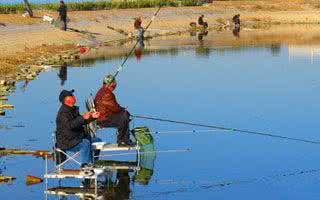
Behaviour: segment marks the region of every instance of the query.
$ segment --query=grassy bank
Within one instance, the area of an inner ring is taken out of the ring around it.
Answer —
[[[195,6],[201,4],[202,0],[134,0],[112,1],[114,2],[100,0],[102,1],[92,2],[87,1],[74,3],[67,3],[68,9],[69,11],[92,10],[120,9],[133,8],[142,8],[155,7],[160,5],[163,6],[169,6],[173,7],[184,6]],[[0,14],[16,13],[23,12],[25,8],[23,3],[19,4],[0,4]],[[59,3],[49,3],[47,4],[31,4],[32,9],[37,10],[57,10],[59,6]]]

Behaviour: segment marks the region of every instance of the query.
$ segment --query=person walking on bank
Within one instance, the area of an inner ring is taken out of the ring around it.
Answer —
[[[103,86],[99,90],[96,95],[95,100],[96,110],[100,113],[100,117],[97,120],[98,125],[103,128],[104,127],[114,127],[118,129],[117,142],[119,146],[126,146],[130,145],[130,135],[129,131],[130,113],[124,108],[119,105],[113,92],[117,85],[116,81],[112,75],[107,75],[103,81]]]
[[[60,3],[60,5],[57,11],[59,12],[59,14],[61,25],[60,23],[61,30],[62,30],[66,31],[67,29],[67,7],[64,2],[65,1],[61,0]]]
[[[82,115],[79,114],[79,109],[76,105],[76,98],[73,94],[74,90],[69,91],[63,90],[59,96],[59,100],[62,104],[58,112],[56,120],[56,128],[57,126],[56,135],[56,146],[64,151],[68,151],[75,152],[80,151],[81,161],[83,167],[87,164],[92,163],[92,159],[91,142],[98,142],[102,141],[98,138],[87,138],[85,134],[84,125],[89,123],[95,120],[100,116],[100,112],[87,112]]]

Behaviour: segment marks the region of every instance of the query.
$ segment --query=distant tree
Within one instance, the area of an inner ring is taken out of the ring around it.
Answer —
[[[29,4],[28,0],[24,0],[24,2],[26,10],[31,18],[32,16],[33,18],[33,12],[31,8],[30,3]]]

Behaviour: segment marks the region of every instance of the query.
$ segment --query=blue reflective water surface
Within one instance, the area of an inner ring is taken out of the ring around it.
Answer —
[[[118,87],[116,91],[119,102],[128,108],[132,114],[136,114],[213,125],[230,127],[312,140],[320,140],[319,129],[320,102],[319,61],[316,57],[311,60],[308,56],[292,56],[292,46],[282,45],[276,49],[267,47],[224,48],[216,47],[202,49],[188,48],[170,53],[146,55],[139,61],[132,57],[118,77]],[[187,134],[189,132],[154,134],[157,151],[192,149],[188,152],[158,153],[152,177],[147,185],[130,184],[130,198],[135,199],[173,199],[177,200],[196,199],[254,199],[267,200],[272,199],[283,200],[318,199],[320,174],[319,159],[319,145],[292,141],[284,139],[217,130],[207,132],[208,128],[201,128],[162,122],[135,119],[134,126],[148,126],[153,131],[181,131],[204,130],[204,132]],[[9,97],[9,102],[15,106],[14,110],[8,111],[6,117],[0,119],[0,145],[12,148],[35,149],[51,149],[56,113],[59,107],[58,94],[63,89],[75,89],[78,102],[83,112],[85,98],[100,89],[102,77],[107,73],[114,70],[120,59],[97,61],[92,65],[86,64],[82,67],[69,67],[66,81],[63,86],[58,76],[59,68],[44,72],[34,81],[28,82],[26,89],[22,89],[25,82],[18,83],[16,91]],[[44,176],[45,160],[28,156],[0,157],[2,174],[18,177],[12,184],[0,186],[1,199],[23,199],[27,200],[44,199],[45,183],[26,187],[24,180],[26,175]],[[114,137],[113,131],[101,130],[97,133],[101,138],[112,141]],[[72,196],[68,199],[78,199]],[[49,196],[50,200],[56,196]],[[73,185],[80,184],[74,181]]]

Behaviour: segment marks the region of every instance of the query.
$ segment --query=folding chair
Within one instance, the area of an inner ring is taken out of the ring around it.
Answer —
[[[54,171],[57,172],[61,171],[63,167],[67,162],[72,161],[80,166],[81,166],[81,162],[75,159],[80,155],[80,151],[77,151],[73,154],[69,154],[65,151],[59,148],[57,148],[56,137],[56,131],[53,136],[54,146],[53,144],[54,160],[55,162]]]

